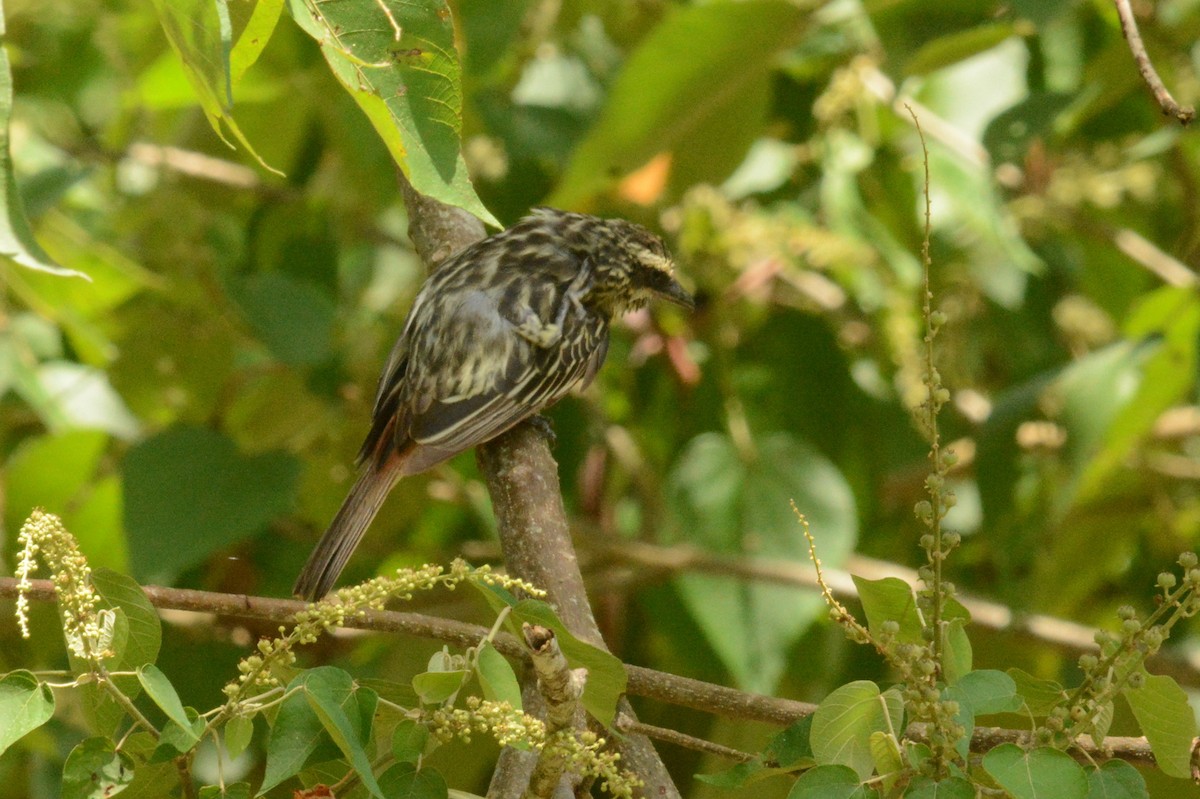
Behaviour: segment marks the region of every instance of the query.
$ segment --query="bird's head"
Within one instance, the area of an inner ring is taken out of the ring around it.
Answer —
[[[608,263],[597,263],[598,282],[607,283],[623,301],[618,311],[638,308],[656,297],[689,309],[694,307],[694,299],[679,283],[674,272],[674,263],[660,238],[638,225],[620,219],[606,221],[616,243]]]

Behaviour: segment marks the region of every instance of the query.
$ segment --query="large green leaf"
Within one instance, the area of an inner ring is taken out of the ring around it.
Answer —
[[[183,570],[202,561],[210,554],[259,532],[267,522],[293,505],[300,466],[292,456],[277,452],[244,457],[227,437],[205,428],[181,426],[164,431],[138,444],[126,456],[124,468],[126,489],[125,524],[129,534],[133,572],[144,582],[169,582]]]
[[[858,533],[854,499],[842,475],[820,452],[784,433],[762,438],[752,456],[744,456],[725,435],[706,433],[690,442],[668,479],[668,505],[673,540],[713,552],[798,561],[806,560],[807,542],[789,504],[792,499],[809,520],[823,562],[836,566],[852,549]],[[742,687],[770,693],[786,665],[789,647],[825,609],[819,595],[797,588],[723,576],[690,574],[675,580],[682,598],[719,657]]]
[[[1047,747],[1042,747],[1027,751],[1016,745],[1007,743],[999,745],[983,756],[983,767],[994,779],[1016,799],[1085,799],[1088,793],[1088,781],[1082,767],[1063,751]]]
[[[763,121],[769,72],[781,52],[799,38],[806,14],[795,4],[781,0],[750,0],[737,3],[712,3],[674,8],[628,59],[611,90],[603,114],[580,145],[550,203],[563,206],[586,204],[594,195],[605,190],[614,179],[632,171],[660,152],[678,150],[691,180],[699,179],[703,161],[721,168],[707,179],[722,180],[749,146]],[[685,150],[688,142],[704,149],[703,155],[693,160]]]
[[[490,225],[500,226],[475,193],[459,148],[462,125],[462,98],[461,79],[450,9],[445,0],[349,0],[337,3],[320,3],[309,0],[289,0],[289,10],[299,25],[317,41],[334,75],[346,88],[383,139],[397,165],[420,193],[468,210]]]
[[[898,735],[903,728],[903,709],[899,696],[893,693],[881,694],[877,685],[869,681],[861,680],[849,683],[834,690],[820,704],[813,717],[811,739],[813,754],[819,764],[848,766],[862,779],[869,777],[874,769],[874,761],[870,748],[870,736],[876,732]]]

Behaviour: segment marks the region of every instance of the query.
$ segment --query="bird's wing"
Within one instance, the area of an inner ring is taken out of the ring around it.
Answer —
[[[577,384],[590,381],[602,363],[607,349],[607,324],[602,318],[587,315],[575,320],[574,332],[550,347],[538,347],[509,329],[497,351],[503,353],[490,368],[477,364],[470,379],[460,379],[461,390],[449,392],[443,397],[430,398],[411,418],[407,434],[417,446],[404,471],[411,473],[425,469],[471,447],[488,440],[565,396]]]

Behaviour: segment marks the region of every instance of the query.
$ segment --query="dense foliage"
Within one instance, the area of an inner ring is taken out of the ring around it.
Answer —
[[[731,2],[462,0],[439,2],[8,2],[5,44],[12,69],[11,168],[33,231],[0,232],[32,249],[0,264],[0,426],[5,574],[16,571],[16,532],[35,506],[60,515],[90,563],[150,583],[282,597],[348,486],[380,367],[424,272],[408,241],[396,163],[425,191],[507,225],[539,203],[629,218],[663,232],[700,301],[694,315],[663,307],[625,320],[595,387],[552,411],[566,499],[605,635],[620,659],[750,690],[812,700],[894,674],[826,622],[790,499],[807,515],[826,569],[924,564],[913,506],[924,498],[929,448],[911,412],[925,397],[922,300],[923,170],[910,105],[929,140],[934,303],[943,314],[936,366],[950,396],[939,421],[957,460],[945,477],[958,500],[946,523],[963,537],[945,569],[960,591],[1012,608],[1114,628],[1120,605],[1152,609],[1155,581],[1200,534],[1197,380],[1200,149],[1193,134],[1163,118],[1142,85],[1110,3],[1094,0],[831,2],[818,7],[778,0]],[[421,563],[495,559],[489,504],[470,455],[398,486],[348,570],[346,582]],[[157,663],[188,707],[213,708],[256,638],[277,632],[180,616],[165,624]],[[56,717],[0,756],[0,797],[57,796],[66,755],[85,735],[81,711],[64,692]],[[1149,52],[1179,98],[1200,95],[1192,44],[1200,31],[1200,7],[1186,0],[1136,4]],[[339,663],[360,678],[421,671],[437,643],[373,636],[325,638],[300,654],[304,664]],[[1027,634],[972,629],[974,665],[1076,684],[1076,653]],[[29,642],[0,624],[0,672],[68,668],[54,609],[35,605]],[[646,702],[643,719],[756,752],[774,730]],[[482,741],[432,756],[453,787],[483,793],[496,749]],[[720,791],[690,778],[728,764],[663,748],[687,796]],[[491,623],[485,607],[435,593],[424,610]],[[1151,795],[1186,796],[1188,786],[1150,770]],[[262,730],[236,767],[262,776]],[[681,547],[724,556],[724,569],[672,556]],[[1176,666],[1196,643],[1183,623],[1170,642]],[[1132,712],[1118,701],[1112,734],[1136,733]],[[18,218],[15,189],[4,197],[6,224]],[[1192,688],[1200,679],[1185,663],[1175,675]],[[764,567],[792,563],[791,582]]]

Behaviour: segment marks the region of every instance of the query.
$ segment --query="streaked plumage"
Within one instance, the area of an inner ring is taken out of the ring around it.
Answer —
[[[691,308],[692,299],[674,278],[672,262],[659,238],[633,223],[541,208],[511,228],[468,247],[437,267],[419,292],[383,370],[375,400],[371,429],[359,453],[360,476],[295,583],[294,593],[311,600],[328,592],[395,482],[402,477],[421,472],[499,434],[562,398],[571,389],[588,385],[606,358],[610,320],[658,296]]]

